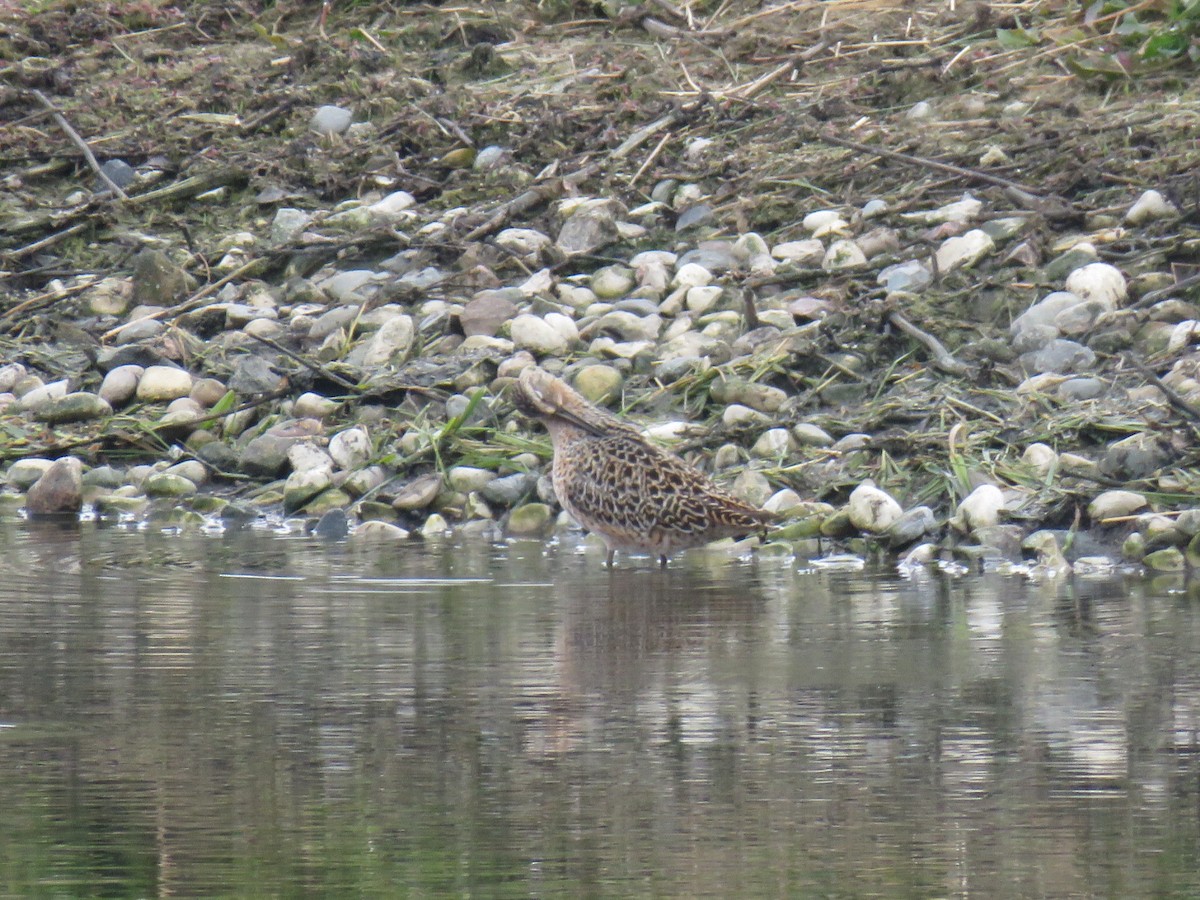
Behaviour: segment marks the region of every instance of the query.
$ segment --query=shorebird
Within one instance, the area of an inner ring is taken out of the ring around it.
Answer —
[[[555,493],[562,507],[586,530],[602,537],[608,549],[606,565],[612,567],[616,550],[649,552],[657,555],[663,567],[670,553],[727,537],[742,536],[764,529],[775,516],[744,502],[716,485],[696,468],[648,442],[636,428],[590,403],[564,382],[533,365],[521,372],[512,396],[519,411],[542,420],[551,437],[554,451],[552,477]]]

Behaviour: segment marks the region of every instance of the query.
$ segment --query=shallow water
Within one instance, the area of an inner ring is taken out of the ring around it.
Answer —
[[[0,524],[0,896],[513,896],[1131,897],[1200,895],[1200,603],[1182,581],[1075,577],[1035,585],[1020,577],[827,571],[791,561],[691,552],[662,572],[648,560],[623,560],[613,572],[576,546],[418,544],[362,546],[252,530],[216,536]]]

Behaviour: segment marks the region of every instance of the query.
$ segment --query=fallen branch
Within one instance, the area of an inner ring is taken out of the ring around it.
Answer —
[[[1129,354],[1124,354],[1123,360],[1161,392],[1172,406],[1193,421],[1200,421],[1200,411],[1177,392],[1163,382],[1159,376]]]
[[[325,367],[308,359],[275,341],[269,338],[248,332],[246,332],[249,336],[279,352],[312,371],[348,390],[355,393],[360,393],[361,389],[358,385],[344,378]]]
[[[174,306],[157,311],[111,329],[100,336],[101,341],[107,341],[124,329],[137,322],[175,317],[196,307],[207,297],[229,283],[266,263],[264,259],[253,259],[217,281],[202,287],[186,300]]]
[[[30,93],[41,103],[68,137],[82,152],[86,161],[104,184],[118,197],[123,201],[127,202],[129,198],[122,189],[103,170],[87,143],[74,129],[58,109],[40,90],[31,89]]]
[[[1050,214],[1064,213],[1071,207],[1058,197],[1044,197],[1026,186],[1008,179],[985,172],[879,147],[840,137],[826,132],[814,131],[814,136],[824,142],[856,151],[952,174],[967,179],[995,185],[1006,189],[1024,206]]]
[[[475,241],[502,227],[510,218],[544,203],[562,196],[566,191],[599,171],[599,164],[592,163],[570,175],[553,179],[524,192],[512,200],[503,204],[483,223],[470,231],[465,237],[465,241]]]
[[[937,338],[914,325],[897,312],[887,312],[886,320],[900,331],[918,342],[928,350],[933,359],[933,363],[936,367],[949,374],[961,376],[971,373],[971,367],[955,358]]]

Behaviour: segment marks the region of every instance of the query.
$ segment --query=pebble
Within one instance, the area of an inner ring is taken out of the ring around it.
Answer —
[[[506,529],[508,534],[515,537],[539,537],[547,531],[553,520],[553,513],[550,505],[535,502],[522,505],[513,509],[506,523]]]
[[[146,368],[138,382],[136,394],[137,398],[145,402],[165,402],[190,395],[194,381],[193,376],[186,370],[170,366],[151,366]]]
[[[791,436],[786,428],[773,428],[762,433],[751,448],[751,454],[756,457],[767,459],[781,459],[787,454],[791,447]]]
[[[859,530],[872,534],[881,534],[889,530],[903,516],[903,510],[898,502],[871,482],[867,481],[858,485],[850,495],[848,505],[848,514],[850,523]]]
[[[67,456],[54,461],[34,484],[29,487],[26,496],[26,511],[31,516],[53,516],[78,513],[82,507],[82,463],[76,458]]]
[[[332,105],[323,105],[314,111],[309,123],[310,130],[325,135],[341,134],[347,130],[351,124],[353,117],[352,110]]]
[[[406,540],[411,536],[409,531],[392,523],[376,520],[369,520],[362,523],[355,528],[351,536],[354,541],[398,542]]]
[[[1058,464],[1058,454],[1048,445],[1040,442],[1031,444],[1027,447],[1022,456],[1022,461],[1032,469],[1038,475],[1043,478],[1051,473]]]
[[[400,488],[392,502],[394,508],[403,511],[414,511],[428,508],[434,501],[441,491],[443,483],[440,475],[436,473],[431,473],[413,478]]]
[[[1116,308],[1127,296],[1127,284],[1124,275],[1115,267],[1109,264],[1096,262],[1086,265],[1071,272],[1065,283],[1065,290],[1078,296],[1084,300],[1096,300],[1112,309]]]
[[[133,365],[123,365],[110,370],[105,376],[99,389],[99,396],[114,407],[119,407],[124,405],[135,397],[138,383],[145,370],[143,366]]]
[[[860,268],[867,264],[867,258],[855,241],[844,239],[834,241],[827,250],[821,264],[826,271],[837,271]]]
[[[366,427],[358,426],[341,431],[333,435],[329,441],[329,456],[340,469],[350,471],[365,465],[372,455],[372,443]]]
[[[951,237],[944,241],[935,254],[937,272],[946,273],[961,268],[970,268],[995,250],[995,243],[987,233],[980,229],[973,229],[960,236]]]
[[[1001,514],[1005,507],[1005,501],[1002,491],[994,485],[984,484],[976,488],[959,503],[955,515],[966,531],[972,531],[979,528],[998,524]]]
[[[97,394],[86,392],[72,392],[38,405],[35,410],[35,417],[51,425],[92,420],[109,416],[114,412],[111,405]]]
[[[518,348],[527,350],[540,357],[564,355],[570,347],[570,342],[555,328],[540,317],[530,314],[522,314],[514,318],[510,325],[510,332],[514,345]]]
[[[620,396],[624,381],[622,374],[614,367],[602,364],[583,367],[575,376],[573,385],[586,399],[595,404],[605,406],[613,402]]]
[[[166,472],[158,472],[147,477],[142,484],[142,489],[148,497],[182,498],[194,495],[197,491],[197,485],[187,478],[177,474],[170,474]]]
[[[30,457],[16,460],[10,465],[6,474],[7,484],[19,491],[25,491],[39,480],[53,464],[53,460],[35,457]]]
[[[1159,191],[1151,189],[1144,192],[1127,211],[1125,215],[1125,221],[1134,225],[1138,225],[1157,220],[1176,217],[1178,213],[1174,206],[1164,198]]]
[[[464,493],[472,493],[480,490],[486,485],[497,478],[496,473],[491,470],[467,466],[456,466],[447,471],[447,483],[452,490]]]

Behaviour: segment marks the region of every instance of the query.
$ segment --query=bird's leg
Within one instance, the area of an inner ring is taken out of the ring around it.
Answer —
[[[667,567],[668,559],[667,554],[662,554],[659,559],[660,567],[664,569]]]
[[[606,567],[611,569],[614,565],[615,549],[608,549],[606,560]]]

